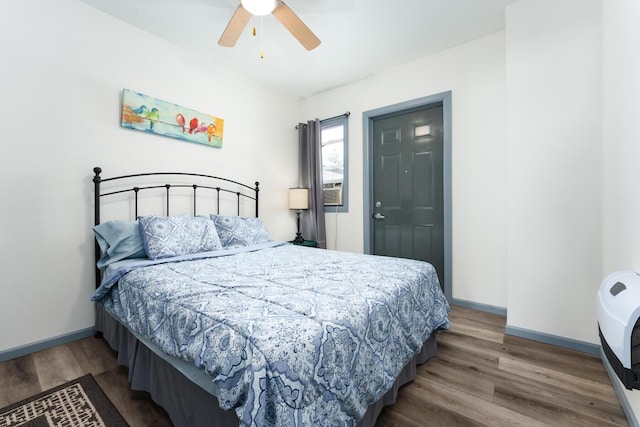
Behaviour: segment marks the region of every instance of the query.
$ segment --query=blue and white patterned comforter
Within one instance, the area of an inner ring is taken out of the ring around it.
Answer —
[[[158,263],[128,272],[113,286],[104,286],[94,295],[110,312],[138,334],[147,338],[168,354],[193,363],[209,375],[221,407],[235,410],[243,426],[354,426],[369,406],[388,390],[403,367],[419,350],[433,330],[449,328],[448,314],[449,306],[440,288],[435,270],[430,264],[412,260],[338,252],[297,246],[288,244],[224,256],[184,261]]]

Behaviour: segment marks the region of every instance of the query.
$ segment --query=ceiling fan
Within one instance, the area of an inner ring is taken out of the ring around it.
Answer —
[[[273,14],[276,18],[307,50],[311,50],[315,48],[320,44],[320,40],[315,35],[289,7],[281,0],[240,0],[240,4],[231,18],[218,42],[219,45],[227,47],[234,47],[249,20],[253,15],[258,16]]]

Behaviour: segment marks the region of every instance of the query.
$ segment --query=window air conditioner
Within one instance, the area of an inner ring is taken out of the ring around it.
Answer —
[[[328,183],[323,185],[323,200],[325,206],[339,206],[343,205],[342,194],[342,185],[341,181],[336,183]]]

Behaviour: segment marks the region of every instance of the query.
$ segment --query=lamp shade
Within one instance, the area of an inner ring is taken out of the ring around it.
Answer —
[[[270,14],[274,10],[276,6],[276,0],[241,0],[242,7],[253,15],[262,16]]]
[[[305,210],[309,208],[309,192],[307,188],[289,188],[289,209],[294,210]]]

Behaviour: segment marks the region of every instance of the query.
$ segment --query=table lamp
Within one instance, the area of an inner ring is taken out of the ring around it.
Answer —
[[[288,206],[290,210],[296,210],[297,220],[297,233],[293,243],[298,244],[304,243],[304,239],[300,231],[300,216],[303,210],[309,209],[309,190],[306,188],[289,188],[289,201]]]

